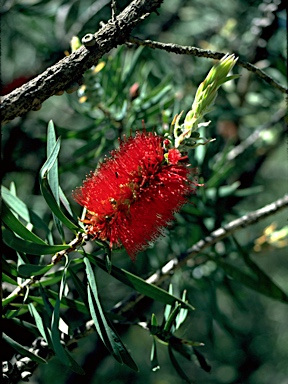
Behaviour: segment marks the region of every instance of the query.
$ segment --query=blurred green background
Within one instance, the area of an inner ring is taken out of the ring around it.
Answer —
[[[2,184],[9,188],[11,182],[15,183],[18,196],[47,222],[51,222],[51,215],[39,190],[38,173],[46,158],[46,133],[49,120],[53,120],[57,134],[62,140],[59,164],[61,186],[79,216],[80,208],[72,201],[71,192],[110,150],[117,146],[119,137],[142,128],[142,119],[147,129],[162,134],[166,133],[175,114],[190,108],[197,88],[213,64],[213,60],[136,47],[127,44],[114,50],[102,58],[102,68],[93,68],[85,74],[85,86],[72,95],[54,96],[44,102],[41,110],[16,119],[2,128]],[[147,277],[171,258],[178,255],[218,227],[283,196],[287,189],[287,134],[283,118],[285,107],[283,95],[250,72],[236,65],[234,72],[241,74],[240,78],[224,85],[220,91],[213,110],[207,117],[211,123],[204,135],[217,141],[188,153],[191,164],[199,169],[199,181],[205,184],[184,208],[162,238],[131,262],[124,251],[113,254],[113,263],[143,277]],[[288,366],[287,304],[252,290],[226,273],[216,262],[206,260],[206,255],[201,255],[170,277],[175,291],[180,295],[185,288],[190,302],[196,308],[183,325],[178,336],[203,342],[205,346],[200,349],[213,369],[207,374],[195,363],[179,358],[182,368],[195,383],[232,384],[287,384]],[[153,14],[133,31],[133,35],[141,38],[186,45],[222,52],[232,52],[258,66],[286,87],[285,1],[236,1],[165,0],[157,15]],[[97,31],[100,21],[107,21],[111,15],[109,1],[38,1],[4,1],[1,8],[2,28],[2,94],[40,73],[70,52],[70,40],[75,34],[81,39],[86,33]],[[151,336],[137,325],[122,325],[118,329],[140,370],[137,374],[118,364],[105,350],[95,333],[80,341],[73,354],[87,373],[83,378],[72,373],[56,359],[38,368],[30,382],[35,383],[100,383],[171,384],[182,383],[171,363],[165,345],[158,348],[160,370],[152,372],[150,365]],[[283,242],[266,240],[261,246],[255,247],[265,228],[275,222],[278,230],[287,226],[287,211],[283,211],[235,234],[237,240],[254,261],[287,293],[288,289],[287,236]],[[131,291],[119,282],[96,271],[103,307],[108,311]],[[227,261],[246,272],[247,268],[231,237],[227,238],[207,251],[209,256]],[[164,308],[161,304],[147,301],[133,321],[150,318],[152,312],[161,320]],[[62,315],[75,327],[90,319],[71,310]],[[16,338],[29,344],[31,338],[22,335],[21,328],[4,323]],[[4,257],[15,261],[15,252],[4,246]],[[248,142],[246,149],[236,157],[233,149]],[[130,1],[117,1],[120,12]],[[71,283],[69,295],[76,298],[77,293]],[[258,130],[260,134],[252,140],[252,134]],[[11,357],[12,351],[8,350],[5,359]],[[55,230],[56,243],[60,240]],[[3,286],[4,294],[10,287]]]

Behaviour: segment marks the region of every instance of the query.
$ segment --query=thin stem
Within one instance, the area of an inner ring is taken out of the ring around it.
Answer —
[[[129,36],[128,42],[139,45],[147,46],[151,48],[156,49],[164,50],[168,52],[172,52],[177,54],[181,54],[192,55],[197,57],[201,57],[210,58],[218,60],[225,56],[225,53],[206,50],[191,46],[184,46],[176,44],[168,43],[163,43],[155,41],[149,40],[143,40],[136,37]],[[259,68],[250,63],[240,59],[237,62],[238,65],[254,73],[265,81],[270,85],[275,88],[279,90],[283,93],[287,93],[287,89],[276,81],[270,76]]]
[[[88,239],[88,237],[86,233],[79,232],[73,240],[68,244],[71,247],[69,248],[61,251],[55,254],[52,258],[52,264],[56,265],[56,264],[60,262],[65,255],[74,251]],[[21,294],[24,290],[28,288],[32,285],[40,280],[45,274],[41,275],[35,276],[30,277],[32,278],[27,279],[5,298],[5,300],[9,300],[9,302]]]
[[[189,260],[205,250],[207,248],[227,237],[231,235],[238,230],[248,227],[285,208],[288,207],[288,194],[283,197],[259,209],[232,221],[226,225],[223,226],[214,231],[209,235],[195,244],[185,252],[170,261],[162,267],[160,273],[155,273],[146,280],[146,282],[157,285],[171,275],[171,273],[183,265]]]

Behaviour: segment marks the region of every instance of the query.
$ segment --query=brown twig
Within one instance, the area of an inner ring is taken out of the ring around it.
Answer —
[[[128,40],[129,43],[151,47],[149,48],[164,50],[168,52],[172,52],[177,54],[181,54],[192,55],[197,57],[201,57],[210,58],[218,60],[225,56],[225,53],[217,52],[206,50],[191,46],[184,46],[176,44],[168,43],[164,43],[155,41],[138,39],[140,38],[130,36]],[[275,88],[279,90],[283,93],[287,93],[287,89],[276,81],[270,76],[259,68],[250,63],[240,59],[237,61],[237,65],[241,66],[249,71],[254,73],[265,81],[270,85]]]

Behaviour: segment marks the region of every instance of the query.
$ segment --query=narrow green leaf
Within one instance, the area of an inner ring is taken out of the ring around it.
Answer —
[[[109,351],[115,358],[119,363],[123,363],[119,352],[117,348],[115,349],[112,336],[107,322],[98,297],[98,292],[95,277],[91,265],[88,259],[85,256],[84,260],[86,267],[87,278],[89,283],[87,287],[88,289],[88,299],[90,311],[97,331],[102,341],[105,345]],[[92,293],[97,306],[95,308],[92,297]]]
[[[20,253],[18,252],[16,252],[17,256],[17,269],[19,269],[19,265],[20,266],[25,264],[25,262],[22,257]],[[18,273],[17,281],[19,285],[22,285],[23,281],[24,283],[24,279],[22,279]],[[27,293],[27,290],[26,291]]]
[[[59,292],[54,308],[52,315],[51,324],[51,339],[53,344],[54,350],[57,356],[65,365],[69,366],[70,362],[66,352],[63,346],[60,341],[59,320],[60,322],[60,304],[64,290],[66,282],[67,261],[65,267],[66,268],[64,268],[60,285]]]
[[[61,141],[59,137],[57,141],[55,144],[51,149],[50,154],[47,159],[43,165],[40,170],[40,179],[42,179],[46,177],[47,172],[49,172],[52,167],[57,159],[60,149]]]
[[[61,280],[62,276],[62,270],[58,270],[51,273],[46,274],[45,279],[46,280],[41,281],[41,285],[43,287],[50,286],[57,283]],[[82,268],[82,264],[83,260],[82,258],[80,259],[75,259],[71,260],[70,266],[72,263],[74,272],[77,271]],[[37,287],[40,285],[40,283],[38,283],[36,282],[34,286]],[[67,273],[69,277],[70,271],[67,272]],[[78,261],[79,260],[81,261],[81,264],[78,263]],[[75,265],[76,260],[77,262]]]
[[[157,346],[155,338],[153,336],[153,340],[152,344],[150,357],[151,367],[152,371],[154,372],[160,369],[160,366],[158,361],[157,350]]]
[[[158,327],[158,323],[156,315],[153,313],[152,312],[151,319],[151,326]]]
[[[6,319],[11,319],[16,317],[18,318],[27,313],[28,312],[28,308],[27,305],[20,304],[16,304],[14,303],[10,305],[18,308],[16,309],[7,310],[5,316]]]
[[[73,309],[75,309],[80,312],[87,314],[89,314],[88,307],[87,309],[86,305],[78,300],[67,298],[69,297],[62,297],[60,305],[60,308]],[[47,292],[52,298],[57,299],[58,294],[50,289],[48,289]],[[88,300],[87,303],[88,305]]]
[[[50,264],[45,266],[41,265],[25,264],[18,266],[18,271],[20,275],[25,277],[36,276],[44,274],[51,269],[54,265],[55,264]]]
[[[139,371],[139,370],[136,364],[132,358],[130,354],[126,348],[121,340],[119,335],[110,322],[108,318],[107,321],[109,322],[112,333],[113,339],[116,344],[117,344],[117,348],[119,349],[122,360],[124,364],[133,370],[137,372]]]
[[[86,267],[87,276],[88,280],[88,298],[89,306],[92,318],[95,324],[96,329],[100,337],[109,351],[114,357],[118,362],[126,364],[128,366],[133,370],[138,371],[138,367],[137,366],[126,349],[119,336],[109,323],[109,319],[106,319],[99,300],[97,287],[95,277],[90,263],[87,257],[85,257],[84,260]],[[96,304],[95,307],[93,302],[92,293]]]
[[[39,363],[47,363],[47,361],[39,356],[29,351],[28,349],[17,342],[4,333],[2,333],[3,337],[4,340],[13,348],[19,353],[30,358],[30,359]]]
[[[108,251],[105,255],[106,268],[108,273],[110,274],[111,273],[112,265],[111,258],[112,254],[111,256],[111,251],[112,250]]]
[[[18,216],[20,217],[28,223],[30,223],[34,226],[39,229],[44,230],[45,234],[48,234],[50,231],[48,227],[44,221],[34,212],[27,207],[25,203],[21,201],[18,197],[13,195],[8,189],[3,186],[1,188],[2,197],[3,199],[10,208],[12,210],[16,213],[18,218]]]
[[[69,353],[70,352],[65,351],[68,357],[69,361],[69,368],[75,372],[76,373],[80,375],[85,375],[85,372],[72,357]]]
[[[39,284],[39,288],[42,299],[41,305],[43,303],[44,303],[45,311],[47,313],[50,323],[52,317],[54,306],[52,306],[47,295],[46,290],[44,290],[41,284]],[[36,303],[37,302],[33,296],[32,297]],[[40,303],[40,299],[39,297],[39,301]],[[50,329],[50,325],[49,323],[49,327]]]
[[[41,179],[40,180],[40,186],[41,192],[45,200],[51,210],[60,221],[68,228],[72,231],[78,231],[82,229],[76,225],[69,220],[64,214],[61,210],[57,203],[49,185],[46,177],[45,177]]]
[[[173,353],[172,347],[169,344],[168,348],[169,356],[172,363],[179,376],[185,381],[190,384],[194,382],[193,381],[189,379],[189,378],[182,369],[180,365],[177,361]]]
[[[113,265],[110,274],[115,278],[125,284],[131,287],[142,294],[162,303],[168,304],[172,306],[177,302],[181,303],[182,306],[190,310],[194,310],[193,306],[170,294],[161,288],[149,283],[137,276],[123,269],[121,269]],[[105,262],[99,258],[94,256],[91,254],[84,253],[88,257],[90,261],[98,266],[106,272],[107,272]],[[81,253],[83,251],[78,251]]]
[[[277,300],[283,302],[288,303],[288,296],[266,275],[266,277],[259,281],[259,278],[252,276],[243,272],[238,268],[230,264],[223,261],[217,260],[214,258],[212,259],[230,276],[235,280],[253,290],[266,296]],[[264,279],[265,283],[262,283]]]
[[[77,216],[72,210],[70,206],[70,204],[68,200],[61,187],[59,185],[59,197],[61,202],[67,211],[76,222],[78,221]]]
[[[1,194],[3,199],[6,203],[8,205],[22,218],[27,222],[30,222],[30,214],[28,209],[26,205],[16,196],[12,194],[10,190],[3,186],[1,186]]]
[[[18,272],[16,267],[10,262],[9,264],[3,256],[1,261],[2,263],[2,271],[7,273],[11,275],[16,277],[18,276]]]
[[[70,278],[71,277],[75,287],[77,291],[83,302],[87,307],[88,309],[88,299],[86,291],[86,287],[75,273],[71,267],[69,269]]]
[[[114,355],[113,350],[112,351],[110,347],[108,342],[108,347],[105,342],[105,338],[103,337],[102,330],[99,323],[98,318],[99,315],[95,309],[95,308],[92,297],[91,287],[88,284],[87,288],[88,298],[88,302],[91,316],[95,326],[97,332],[103,343],[107,348],[112,355]],[[123,361],[118,358],[116,358],[117,361],[121,363]]]
[[[16,296],[12,295],[13,296],[9,296],[6,298],[2,299],[2,307],[4,308],[6,306],[16,298]],[[17,285],[18,287],[18,284]]]
[[[40,315],[37,310],[31,302],[29,305],[28,303],[28,308],[30,312],[31,316],[33,316],[35,320],[36,325],[41,335],[47,343],[48,344],[47,336],[45,331],[46,327],[45,327],[42,319]]]
[[[4,273],[2,271],[2,281],[5,282],[9,283],[13,285],[17,285],[16,286],[18,285],[17,281],[13,279]]]
[[[51,169],[48,172],[47,176],[50,187],[54,197],[59,207],[60,206],[59,191],[59,185],[58,164],[58,160],[57,157]],[[47,157],[49,158],[50,155],[53,156],[53,151],[55,147],[56,143],[56,135],[53,122],[54,121],[50,120],[48,125],[47,140]],[[54,221],[62,240],[64,240],[64,233],[62,223],[53,213],[53,217]]]
[[[175,307],[171,312],[164,326],[164,331],[169,332],[171,331],[172,326],[174,326],[174,322],[177,316],[178,315],[181,308],[181,304],[176,304]]]
[[[11,321],[17,325],[25,329],[25,332],[27,332],[27,331],[32,333],[36,336],[37,336],[38,338],[39,334],[37,327],[33,324],[24,320],[17,318],[12,318]]]
[[[170,315],[172,308],[172,306],[168,304],[166,304],[164,311],[163,325],[166,321],[167,321]],[[168,293],[172,295],[173,295],[173,287],[171,283],[169,284]]]
[[[202,369],[206,372],[210,372],[211,370],[211,366],[207,363],[205,358],[202,353],[200,353],[197,349],[193,347],[193,351]]]
[[[177,329],[179,329],[182,324],[183,324],[186,319],[188,315],[188,310],[185,308],[181,308],[177,317],[176,316],[175,327]],[[185,301],[186,303],[186,295],[187,291],[185,290],[184,289],[182,296],[182,301]]]
[[[247,266],[252,270],[256,277],[258,283],[259,291],[265,295],[286,303],[288,302],[288,297],[286,293],[282,289],[276,285],[270,277],[251,259],[249,255],[240,245],[234,237],[233,238],[238,250],[242,256]]]
[[[2,205],[2,219],[5,224],[14,232],[23,238],[23,239],[34,242],[38,244],[46,244],[43,240],[27,229],[15,216],[10,210],[7,206],[3,200]]]
[[[54,196],[59,206],[59,184],[58,167],[58,163],[57,156],[53,164],[48,172],[48,181]],[[47,141],[47,157],[53,157],[53,151],[57,149],[56,142],[56,135],[53,122],[51,119],[48,124]]]
[[[3,228],[2,233],[4,243],[11,248],[17,251],[22,252],[33,255],[38,255],[55,254],[58,252],[69,248],[69,245],[52,245],[54,246],[49,245],[39,244],[29,241],[21,239],[13,234],[9,229]]]

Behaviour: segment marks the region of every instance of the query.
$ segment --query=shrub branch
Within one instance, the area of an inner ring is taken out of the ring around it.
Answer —
[[[225,55],[225,53],[217,52],[206,50],[191,46],[184,46],[176,44],[169,43],[165,43],[149,40],[143,40],[136,37],[130,36],[128,42],[134,44],[141,45],[151,47],[149,48],[164,50],[168,52],[172,52],[177,54],[181,54],[192,55],[198,57],[211,58],[217,60],[221,60]],[[287,93],[287,89],[276,81],[270,76],[259,68],[254,65],[239,58],[237,62],[238,65],[254,73],[273,87],[279,90],[283,93]]]
[[[27,83],[1,98],[1,105],[0,110],[3,124],[19,116],[23,116],[27,112],[31,110],[38,110],[43,102],[55,94],[61,94],[65,89],[69,92],[81,84],[84,72],[96,64],[103,55],[119,45],[125,43],[133,28],[160,6],[163,0],[134,0],[118,15],[113,16],[114,20],[110,20],[99,30],[94,35],[90,34],[94,40],[93,46],[84,45],[49,68],[41,74]]]

